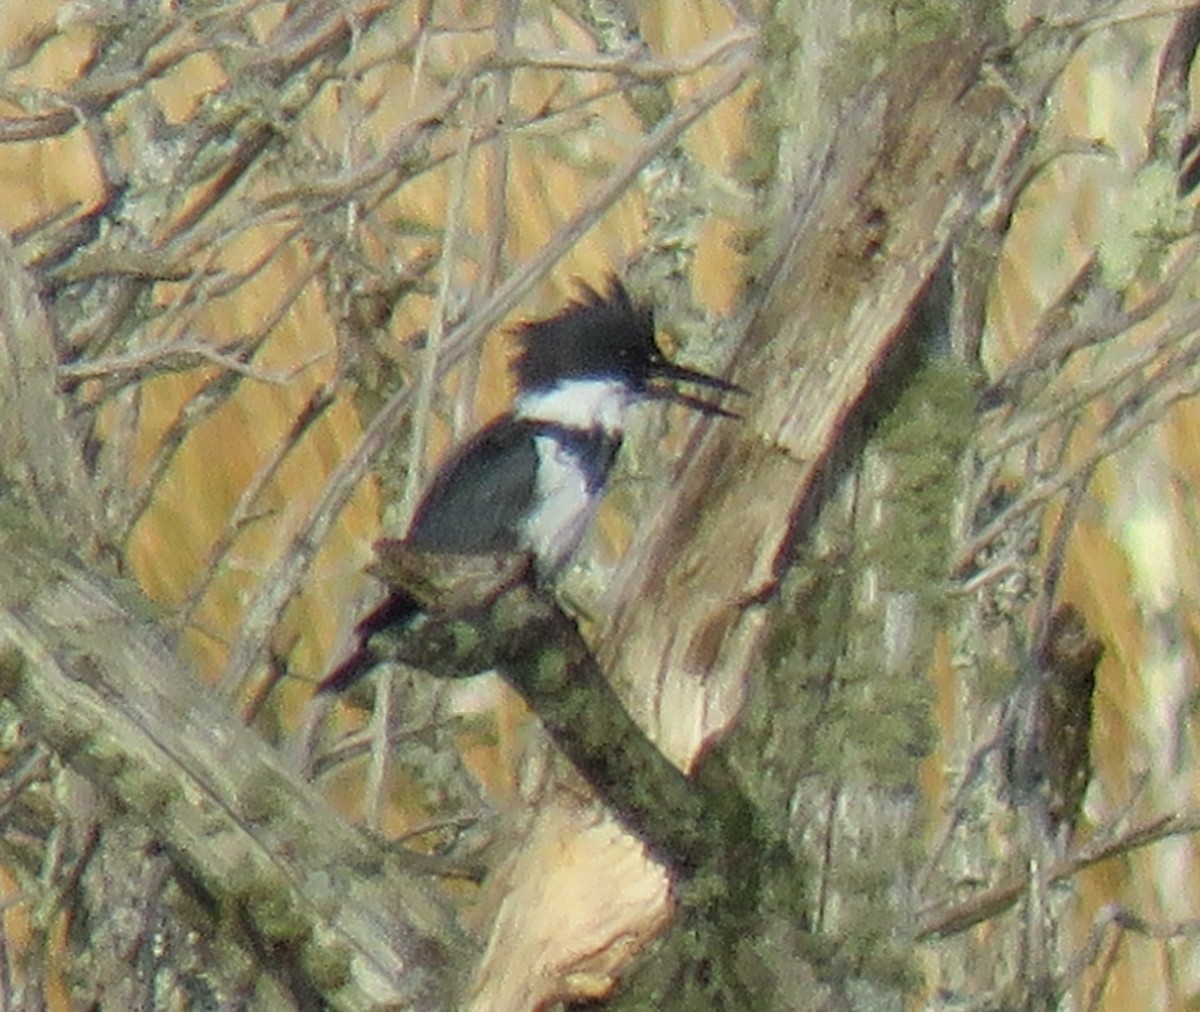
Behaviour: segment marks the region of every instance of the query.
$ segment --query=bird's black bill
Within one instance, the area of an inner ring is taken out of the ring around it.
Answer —
[[[705,415],[735,419],[741,419],[741,415],[725,408],[720,405],[669,387],[662,388],[652,388],[649,392],[651,398],[657,400],[663,400],[681,404],[689,408]]]
[[[725,393],[744,395],[748,392],[738,385],[723,379],[667,362],[654,364],[651,378],[675,383],[688,383]],[[672,386],[654,386],[648,391],[653,399],[674,401],[706,415],[738,419],[742,416],[729,410],[718,404],[681,391]]]

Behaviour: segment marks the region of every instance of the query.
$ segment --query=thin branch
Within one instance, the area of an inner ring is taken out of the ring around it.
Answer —
[[[1200,388],[1187,367],[1200,353],[1200,307],[1192,307],[1164,326],[1153,342],[1123,358],[1113,370],[1093,381],[1078,384],[1044,415],[1005,426],[999,439],[984,452],[997,457],[1023,443],[1044,437],[1054,422],[1077,418],[1084,406],[1097,403],[1105,394],[1112,394],[1121,383],[1131,387],[1111,410],[1099,437],[1077,461],[1045,472],[1020,497],[958,549],[950,569],[956,577],[968,572],[982,552],[1019,520],[1074,483],[1076,479],[1125,446],[1162,417],[1163,413],[1173,404],[1196,393]],[[1148,368],[1156,370],[1152,376],[1141,378]]]
[[[515,48],[497,59],[496,66],[514,69],[534,68],[611,74],[646,81],[667,81],[693,74],[730,59],[743,56],[745,48],[756,46],[759,40],[757,28],[742,26],[683,56],[673,59],[647,59],[622,55],[610,55],[598,53],[555,51],[547,52],[523,48]]]
[[[164,476],[180,447],[201,421],[210,416],[227,402],[243,379],[239,373],[223,370],[207,381],[186,404],[164,434],[154,455],[147,468],[144,480],[138,488],[131,488],[125,496],[125,501],[112,509],[118,542],[125,549],[141,518],[154,500]]]
[[[921,941],[960,933],[997,916],[1013,906],[1028,889],[1031,879],[1027,870],[961,902],[935,902],[928,904],[920,911],[916,938]],[[1200,812],[1163,816],[1135,828],[1115,839],[1103,841],[1100,845],[1085,845],[1049,869],[1048,882],[1057,883],[1074,877],[1088,868],[1165,840],[1200,833]]]
[[[271,373],[252,367],[238,357],[224,353],[210,344],[197,340],[190,340],[104,358],[96,358],[60,366],[57,371],[60,378],[73,384],[98,379],[118,380],[122,386],[131,383],[142,383],[153,376],[194,370],[198,367],[215,366],[268,385],[287,385],[298,374],[310,368],[319,358],[314,358],[291,368],[285,373]]]
[[[333,385],[326,384],[314,391],[304,407],[294,420],[291,427],[260,466],[242,492],[222,531],[209,548],[207,564],[203,567],[201,578],[189,593],[188,598],[173,618],[180,627],[189,624],[237,539],[256,518],[255,506],[266,487],[276,478],[287,459],[301,444],[304,436],[335,402]]]
[[[407,458],[409,462],[403,485],[401,499],[402,518],[405,528],[415,508],[420,490],[424,483],[424,473],[422,465],[425,455],[434,394],[439,376],[439,360],[447,326],[451,314],[450,302],[454,286],[455,265],[463,235],[471,146],[469,134],[462,144],[451,177],[450,203],[447,220],[443,231],[444,239],[437,269],[438,279],[437,295],[426,334],[426,345],[423,351],[421,368],[416,387],[416,398],[413,410]],[[471,108],[478,110],[478,95]]]

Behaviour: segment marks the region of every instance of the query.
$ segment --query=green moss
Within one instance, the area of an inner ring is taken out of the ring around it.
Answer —
[[[456,656],[467,656],[477,648],[481,640],[481,633],[475,624],[467,621],[456,621],[450,625],[450,630],[452,646]]]
[[[59,725],[50,730],[51,744],[65,761],[73,761],[76,756],[85,752],[94,746],[98,736],[102,733],[98,723],[88,721],[86,726],[81,716],[70,724]]]
[[[352,953],[345,945],[334,943],[306,946],[303,954],[304,964],[316,988],[320,991],[327,994],[337,990],[349,983],[352,978]]]
[[[924,607],[936,606],[942,601],[952,532],[950,512],[959,480],[959,464],[974,428],[977,394],[973,373],[950,360],[939,359],[918,369],[892,409],[880,422],[874,444],[890,471],[886,521],[867,544],[868,560],[882,569],[886,590],[917,592]]]
[[[767,981],[788,980],[798,959],[834,993],[859,996],[867,1005],[914,991],[921,978],[907,938],[903,901],[896,884],[922,854],[919,765],[936,743],[932,687],[922,675],[944,603],[953,504],[959,489],[962,456],[974,426],[975,386],[971,373],[937,357],[923,363],[925,329],[920,329],[910,352],[881,383],[885,395],[867,405],[858,421],[864,446],[846,451],[860,455],[859,471],[831,493],[781,584],[778,609],[764,653],[764,667],[729,751],[761,813],[773,813],[772,829],[786,837],[800,856],[821,861],[826,884],[836,899],[818,937],[781,935],[778,946],[757,944],[743,961],[746,972]],[[793,894],[767,874],[759,891],[761,911],[785,910],[795,923],[812,909],[799,889]],[[856,852],[854,827],[862,824],[856,805],[877,806],[890,822],[888,846]],[[890,644],[897,615],[909,645],[895,654]],[[827,819],[837,846],[831,857],[824,852]],[[748,937],[761,941],[758,927]]]
[[[232,901],[250,917],[258,931],[267,939],[278,944],[297,946],[310,938],[311,925],[298,908],[290,886],[282,876],[266,872],[247,863],[232,876],[229,884]]]
[[[860,14],[856,31],[841,41],[837,48],[837,55],[827,63],[821,89],[824,101],[836,103],[857,93],[867,82],[884,68],[903,60],[906,51],[941,40],[948,41],[962,35],[965,30],[963,5],[945,0],[889,0],[877,3],[873,12],[868,4],[859,4]]]
[[[77,764],[81,770],[89,773],[105,783],[113,783],[126,771],[129,760],[128,752],[109,739],[98,735],[77,753]]]
[[[155,821],[161,820],[167,816],[170,809],[181,797],[179,785],[169,777],[130,766],[126,768],[127,775],[122,778],[119,786],[123,797],[134,809],[145,814],[148,819]]]
[[[763,82],[754,93],[748,112],[747,142],[734,167],[736,179],[760,196],[758,212],[742,223],[730,242],[731,247],[747,257],[745,272],[749,279],[765,273],[774,256],[771,201],[779,196],[774,192],[780,174],[779,162],[787,126],[790,120],[786,105],[794,79],[788,69],[802,48],[791,19],[779,16],[768,6],[764,13],[762,37],[765,49],[763,66],[772,69],[771,78]]]
[[[565,684],[567,672],[567,664],[565,655],[560,648],[548,648],[540,653],[537,659],[535,675],[539,692],[551,692],[560,690]]]
[[[26,656],[16,647],[11,644],[5,644],[0,650],[0,698],[7,698],[16,692],[27,671]]]
[[[1155,273],[1170,244],[1189,232],[1191,212],[1186,204],[1178,199],[1176,168],[1165,161],[1154,161],[1140,170],[1123,199],[1104,205],[1105,219],[1100,233],[1103,237],[1097,252],[1101,275],[1106,285],[1114,291],[1123,291],[1139,277]]]
[[[899,45],[908,47],[932,42],[963,34],[967,27],[964,21],[964,4],[947,0],[907,0],[907,2],[889,2],[884,6],[891,12]]]
[[[984,656],[973,658],[971,668],[974,688],[985,700],[998,703],[1006,699],[1015,687],[1019,674],[1019,669],[1010,663],[998,663]]]
[[[382,854],[373,848],[355,847],[340,859],[351,872],[357,876],[367,878],[380,876],[384,871],[385,866]]]
[[[745,185],[756,190],[767,190],[777,177],[780,142],[785,120],[782,111],[773,91],[766,87],[759,87],[750,103],[747,142],[735,165],[735,177]],[[767,34],[768,41],[773,36]]]
[[[195,820],[193,824],[196,832],[206,837],[214,837],[231,830],[232,824],[224,811],[212,805],[206,805],[198,811],[199,818]]]
[[[849,559],[843,554],[826,555],[810,563],[797,563],[788,573],[780,590],[780,599],[793,603],[778,616],[766,645],[764,659],[768,668],[776,669],[783,665],[790,666],[795,657],[804,657],[809,663],[806,667],[813,671],[833,661],[837,651],[836,646],[830,653],[830,646],[838,641],[837,631],[843,628],[851,610]]]
[[[241,817],[250,825],[263,825],[275,819],[286,806],[286,799],[280,796],[281,786],[272,775],[264,773],[249,783],[239,798],[239,808]]]

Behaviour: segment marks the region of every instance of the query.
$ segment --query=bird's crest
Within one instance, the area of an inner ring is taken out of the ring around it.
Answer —
[[[622,282],[614,275],[610,275],[602,292],[581,282],[575,296],[561,311],[547,319],[523,323],[514,330],[520,350],[513,366],[522,390],[550,386],[564,378],[582,376],[612,376],[640,386],[654,365],[666,360],[655,339],[654,317],[652,308],[634,302]]]

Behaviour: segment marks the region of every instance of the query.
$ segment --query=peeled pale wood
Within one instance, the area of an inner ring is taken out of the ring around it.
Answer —
[[[841,424],[862,396],[958,227],[972,214],[990,174],[1002,171],[1018,134],[998,113],[1007,99],[998,88],[980,81],[981,52],[943,40],[926,51],[908,52],[837,113],[842,123],[814,193],[794,195],[806,204],[775,240],[782,250],[750,329],[740,344],[733,378],[753,393],[741,424],[701,423],[687,452],[685,473],[651,520],[615,594],[617,610],[600,639],[599,654],[624,692],[629,708],[668,756],[684,770],[736,720],[752,678],[766,624],[760,602],[775,584],[777,566],[818,466],[838,438]],[[577,934],[547,930],[564,916],[553,896],[540,905],[527,902],[533,885],[545,876],[543,839],[561,833],[561,802],[555,799],[533,817],[526,842],[505,872],[510,890],[501,901],[488,953],[476,977],[476,1008],[522,1009],[570,996],[595,996],[572,986],[572,971],[616,945],[625,956],[650,941],[656,921],[634,898],[650,895],[663,869],[648,858],[631,868],[623,841],[572,853],[570,873],[589,889],[562,889],[563,895],[588,895],[599,909],[636,911],[623,928],[610,918],[573,911]],[[500,983],[532,965],[559,967],[559,976],[518,1000]]]

